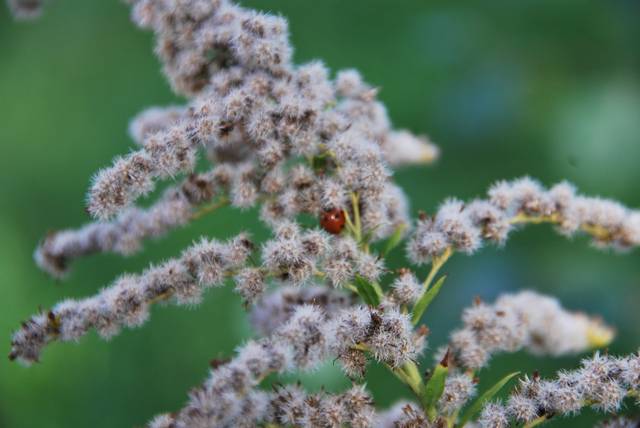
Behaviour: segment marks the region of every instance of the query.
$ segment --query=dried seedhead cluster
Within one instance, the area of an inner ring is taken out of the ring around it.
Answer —
[[[463,427],[532,427],[558,415],[571,415],[588,406],[615,415],[600,427],[637,427],[637,421],[615,416],[625,399],[640,395],[640,358],[636,355],[618,358],[598,353],[584,360],[581,368],[544,381],[537,373],[523,378],[504,402],[493,401],[494,394],[516,374],[510,374],[488,391],[477,391],[478,378],[494,354],[524,349],[534,354],[555,356],[578,353],[608,345],[614,332],[599,319],[564,309],[554,298],[527,291],[501,296],[492,305],[477,299],[462,315],[463,326],[451,334],[449,344],[435,351],[435,365],[420,368],[429,329],[419,322],[445,281],[438,271],[454,253],[475,253],[484,243],[504,244],[511,232],[526,224],[551,223],[564,235],[588,234],[596,246],[624,250],[640,245],[640,213],[612,201],[579,195],[568,182],[546,189],[530,177],[492,185],[487,198],[466,202],[447,199],[433,215],[411,220],[406,195],[393,181],[392,168],[411,163],[427,164],[438,157],[438,149],[429,140],[392,127],[376,92],[355,70],[339,71],[333,78],[321,61],[293,65],[286,19],[245,9],[227,0],[129,0],[135,25],[155,32],[156,52],[174,91],[188,100],[184,106],[152,107],[132,119],[129,132],[137,147],[96,174],[88,194],[88,212],[97,220],[82,227],[49,233],[34,252],[37,264],[54,277],[64,277],[75,259],[92,253],[113,252],[128,255],[140,250],[146,239],[160,237],[226,205],[242,209],[259,206],[259,218],[273,233],[268,241],[258,244],[244,233],[222,242],[204,237],[175,258],[136,274],[125,274],[91,298],[64,301],[29,318],[12,336],[10,359],[27,363],[38,362],[45,346],[55,341],[76,341],[92,330],[109,339],[123,328],[145,324],[152,304],[166,302],[190,306],[198,304],[207,288],[232,283],[248,311],[257,336],[237,349],[235,356],[213,368],[207,380],[191,392],[183,409],[155,417],[149,427]],[[265,385],[267,376],[310,370],[331,359],[338,362],[354,386],[339,394],[307,393],[301,385]],[[371,362],[383,365],[415,394],[414,402],[401,402],[386,411],[377,409],[364,383]],[[427,277],[419,280],[414,270],[385,267],[385,257],[405,240],[408,260],[415,265],[430,264]],[[157,181],[183,177],[148,208],[135,207],[135,201],[153,190]],[[39,15],[44,0],[8,0],[9,7],[19,19]],[[196,173],[197,160],[205,156],[211,169]],[[315,227],[304,226],[300,214],[318,219]]]

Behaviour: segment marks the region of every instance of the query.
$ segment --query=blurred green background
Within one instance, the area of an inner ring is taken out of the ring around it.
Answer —
[[[333,69],[357,67],[372,84],[379,86],[395,126],[427,134],[442,148],[442,159],[436,166],[398,171],[397,178],[411,196],[413,210],[432,210],[448,195],[470,198],[482,194],[495,179],[531,174],[548,184],[567,178],[586,193],[616,198],[633,207],[640,207],[640,2],[633,0],[588,1],[566,0],[457,2],[439,1],[294,1],[254,0],[244,4],[288,16],[298,63],[320,57]],[[149,243],[143,253],[127,259],[111,255],[89,257],[77,263],[68,281],[59,284],[38,271],[31,259],[32,250],[47,230],[77,226],[88,220],[82,206],[90,175],[133,146],[125,133],[129,118],[149,105],[179,102],[170,92],[151,50],[151,34],[138,31],[129,23],[128,8],[117,1],[58,0],[51,3],[40,21],[24,24],[13,23],[4,9],[0,9],[0,274],[0,330],[8,353],[10,332],[39,307],[48,307],[63,297],[89,296],[124,271],[133,271],[176,254],[200,234],[224,238],[246,227],[260,237],[266,236],[252,211],[240,215],[230,209],[203,219],[161,241]],[[188,390],[205,378],[209,359],[227,355],[251,333],[238,298],[228,288],[209,291],[205,303],[195,311],[172,307],[157,308],[144,328],[126,331],[108,344],[91,335],[79,344],[55,344],[45,351],[42,363],[27,369],[4,360],[0,364],[0,427],[105,427],[140,426],[157,412],[179,409]],[[424,321],[432,328],[431,347],[436,348],[459,321],[460,310],[478,294],[489,301],[502,292],[528,287],[559,296],[567,307],[598,313],[619,330],[612,352],[633,352],[640,343],[640,264],[638,251],[623,255],[593,250],[585,239],[565,240],[543,225],[514,234],[505,249],[487,248],[474,257],[457,256],[447,265],[448,282]],[[482,378],[481,389],[514,368],[551,374],[556,368],[576,366],[579,356],[552,360],[520,354],[497,357]],[[374,366],[367,382],[381,407],[408,393],[389,374]],[[330,363],[316,377],[302,377],[309,386],[338,390],[347,384]],[[563,422],[568,426],[582,426],[595,415],[588,412],[582,418]],[[399,253],[392,263],[404,264]]]

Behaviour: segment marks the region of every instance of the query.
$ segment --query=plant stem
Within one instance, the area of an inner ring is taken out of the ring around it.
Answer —
[[[441,255],[437,256],[432,259],[431,269],[423,284],[423,289],[424,291],[428,290],[435,277],[439,271],[449,258],[453,255],[453,251],[452,247],[448,247]]]
[[[555,224],[559,224],[564,220],[559,214],[545,215],[531,215],[520,212],[510,219],[509,223],[514,225],[523,224],[540,224],[544,223]],[[580,229],[584,232],[601,241],[610,241],[613,239],[612,232],[601,226],[584,223],[580,225]]]
[[[360,216],[359,203],[359,198],[357,192],[352,192],[351,195],[352,206],[354,215],[354,225],[356,233],[356,238],[358,243],[360,243],[362,236],[361,220]]]
[[[224,196],[222,196],[215,202],[208,205],[202,207],[198,210],[192,214],[191,218],[194,220],[198,219],[209,213],[216,211],[216,210],[225,206],[229,204],[230,202],[228,198]]]
[[[411,387],[414,392],[419,398],[422,394],[424,389],[424,385],[418,368],[415,362],[411,361],[404,364],[402,368],[407,375],[410,382],[409,386]]]

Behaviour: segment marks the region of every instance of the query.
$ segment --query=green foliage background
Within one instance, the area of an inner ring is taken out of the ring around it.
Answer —
[[[639,207],[640,153],[640,3],[633,0],[590,1],[566,0],[457,2],[360,0],[356,1],[251,0],[244,4],[288,16],[298,63],[320,57],[334,70],[353,66],[378,87],[396,126],[427,134],[442,147],[442,160],[435,166],[397,171],[397,179],[409,193],[414,213],[420,208],[432,213],[442,199],[452,194],[467,199],[482,194],[493,180],[531,174],[548,184],[565,178],[577,184],[583,192],[616,198],[630,206]],[[151,35],[134,29],[128,19],[128,9],[118,1],[55,0],[40,21],[24,24],[13,23],[5,10],[0,10],[0,259],[0,349],[8,353],[10,332],[41,305],[46,308],[65,296],[80,297],[93,294],[123,271],[132,271],[174,255],[201,234],[223,238],[245,228],[264,238],[265,230],[255,221],[255,214],[223,210],[146,247],[145,252],[127,259],[111,255],[90,257],[77,263],[69,280],[58,284],[37,270],[30,254],[46,230],[77,226],[88,220],[82,206],[90,175],[133,146],[125,133],[129,118],[148,105],[179,102],[168,89],[151,50]],[[92,336],[77,344],[55,344],[46,351],[42,363],[26,369],[5,360],[0,363],[0,427],[101,427],[140,426],[157,412],[179,409],[188,389],[204,379],[210,358],[230,355],[235,346],[251,335],[239,299],[227,288],[209,291],[205,303],[195,311],[172,307],[157,308],[144,328],[126,331],[108,344]],[[585,239],[565,240],[546,227],[533,227],[514,235],[505,249],[487,248],[474,257],[456,256],[446,267],[450,279],[426,315],[433,349],[444,341],[449,330],[458,324],[460,311],[476,294],[488,300],[503,292],[526,287],[558,295],[568,307],[599,313],[619,330],[612,352],[633,352],[640,343],[640,267],[638,250],[625,256],[592,250]],[[515,368],[551,374],[556,368],[576,366],[579,356],[552,360],[519,354],[496,358],[482,378],[481,389]],[[391,376],[374,366],[367,382],[381,407],[408,393]],[[314,377],[301,377],[310,387],[337,390],[347,385],[330,363]],[[581,427],[594,416],[588,413],[564,424]],[[404,263],[400,251],[391,259],[398,267]]]

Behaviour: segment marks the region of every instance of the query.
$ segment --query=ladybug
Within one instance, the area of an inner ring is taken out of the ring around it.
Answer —
[[[334,208],[323,213],[320,218],[320,224],[323,229],[328,232],[332,234],[339,234],[343,229],[345,225],[346,220],[344,212],[342,209]]]

